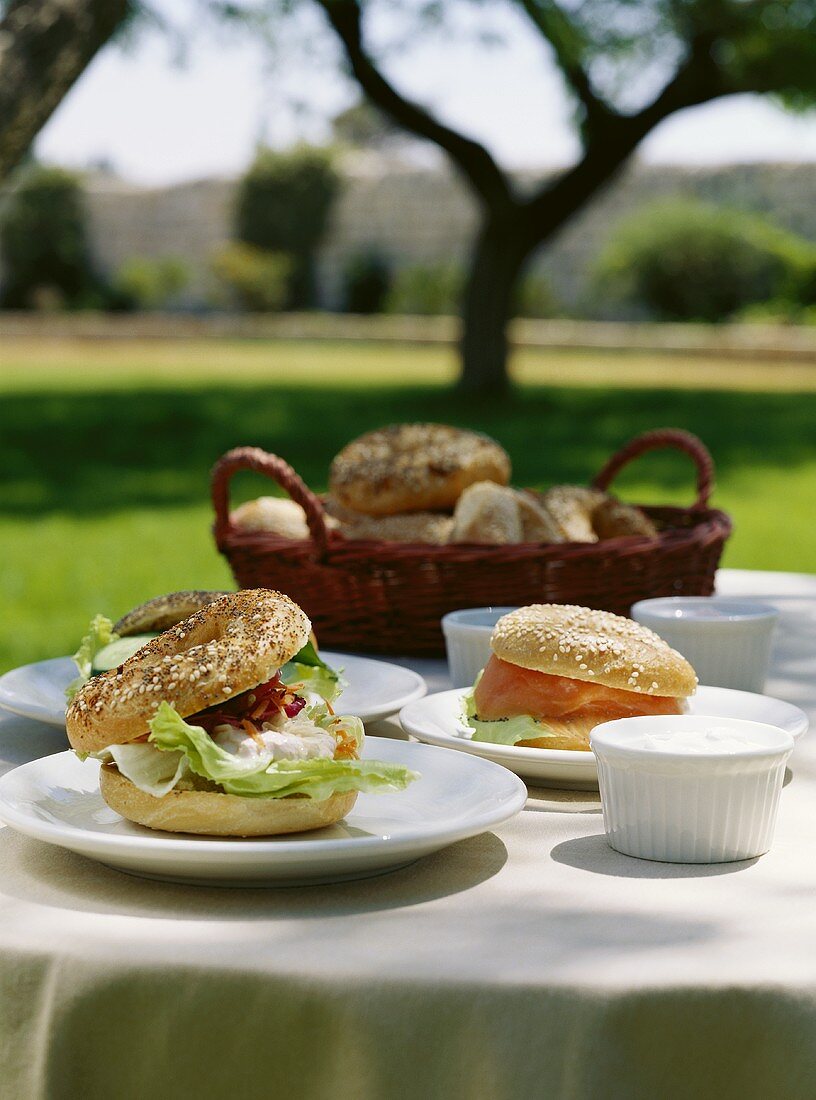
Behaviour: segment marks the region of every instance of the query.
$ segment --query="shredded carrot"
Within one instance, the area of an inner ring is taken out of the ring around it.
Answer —
[[[357,758],[358,753],[356,740],[350,736],[345,736],[342,731],[338,736],[334,757],[336,759],[353,759]]]

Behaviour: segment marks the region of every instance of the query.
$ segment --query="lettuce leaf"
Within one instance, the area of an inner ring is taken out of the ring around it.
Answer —
[[[91,622],[87,632],[83,638],[77,651],[72,658],[77,668],[79,674],[65,689],[66,698],[70,701],[76,693],[90,677],[94,656],[103,648],[119,637],[113,631],[113,623],[106,617],[98,613]]]
[[[348,685],[339,673],[334,670],[320,658],[312,643],[309,641],[280,671],[281,680],[286,684],[302,684],[304,693],[312,693],[332,703]]]
[[[284,797],[300,793],[321,802],[336,793],[349,791],[376,792],[401,790],[419,776],[404,767],[376,761],[316,759],[299,761],[287,760],[272,763],[250,759],[239,759],[218,746],[203,729],[185,722],[168,703],[162,702],[151,724],[150,742],[163,752],[182,753],[192,771],[219,784],[228,793],[248,797]],[[362,736],[362,725],[356,717],[342,719],[356,733]],[[327,714],[321,721],[331,720]]]
[[[139,789],[148,794],[158,797],[165,796],[190,769],[187,760],[183,752],[162,752],[149,743],[142,742],[137,744],[112,745],[101,752],[87,754],[106,763],[112,760],[116,765],[117,769]]]
[[[557,737],[558,735],[541,722],[526,714],[505,719],[490,721],[482,721],[474,717],[467,718],[467,725],[474,730],[472,740],[503,745],[514,745],[519,742],[538,738]]]
[[[504,745],[514,745],[520,741],[559,736],[543,723],[528,715],[523,715],[491,721],[480,720],[476,715],[476,707],[472,691],[464,697],[464,723],[473,730],[472,740]]]

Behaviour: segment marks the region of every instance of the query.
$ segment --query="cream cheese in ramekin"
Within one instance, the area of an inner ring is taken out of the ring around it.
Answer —
[[[590,742],[597,761],[605,829],[610,846],[627,855],[667,862],[710,863],[752,858],[767,851],[772,841],[786,762],[794,746],[791,735],[778,727],[736,719],[688,715],[625,718],[600,725],[591,732]]]

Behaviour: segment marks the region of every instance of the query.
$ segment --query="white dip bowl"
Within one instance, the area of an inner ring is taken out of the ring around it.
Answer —
[[[659,861],[685,863],[715,863],[753,858],[767,851],[772,841],[785,766],[794,744],[791,735],[775,726],[737,719],[692,715],[630,717],[598,725],[591,733],[591,747],[596,755],[605,829],[610,846],[627,855]]]
[[[500,618],[511,611],[517,610],[516,606],[488,607],[455,610],[443,616],[441,625],[445,640],[449,669],[453,686],[457,688],[472,686],[477,675],[484,667],[491,656],[490,641],[493,629]]]
[[[758,692],[763,691],[768,670],[773,632],[778,615],[777,610],[769,605],[722,597],[668,597],[639,601],[630,608],[632,618],[654,631],[690,662],[702,684]]]

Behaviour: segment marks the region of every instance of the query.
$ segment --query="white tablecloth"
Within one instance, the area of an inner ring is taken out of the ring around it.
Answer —
[[[816,737],[804,737],[794,754],[773,850],[760,860],[713,866],[676,866],[639,861],[614,853],[605,843],[596,795],[532,789],[527,810],[505,826],[388,876],[335,886],[275,890],[195,888],[143,881],[0,829],[0,1096],[7,1098],[295,1097],[370,1100],[407,1097],[722,1098],[816,1098]],[[724,571],[720,591],[766,597],[783,611],[769,690],[816,714],[816,577]],[[7,715],[0,719],[1,770],[66,747],[62,732]],[[435,690],[447,686],[441,662],[414,662]],[[397,732],[382,723],[369,732]]]

